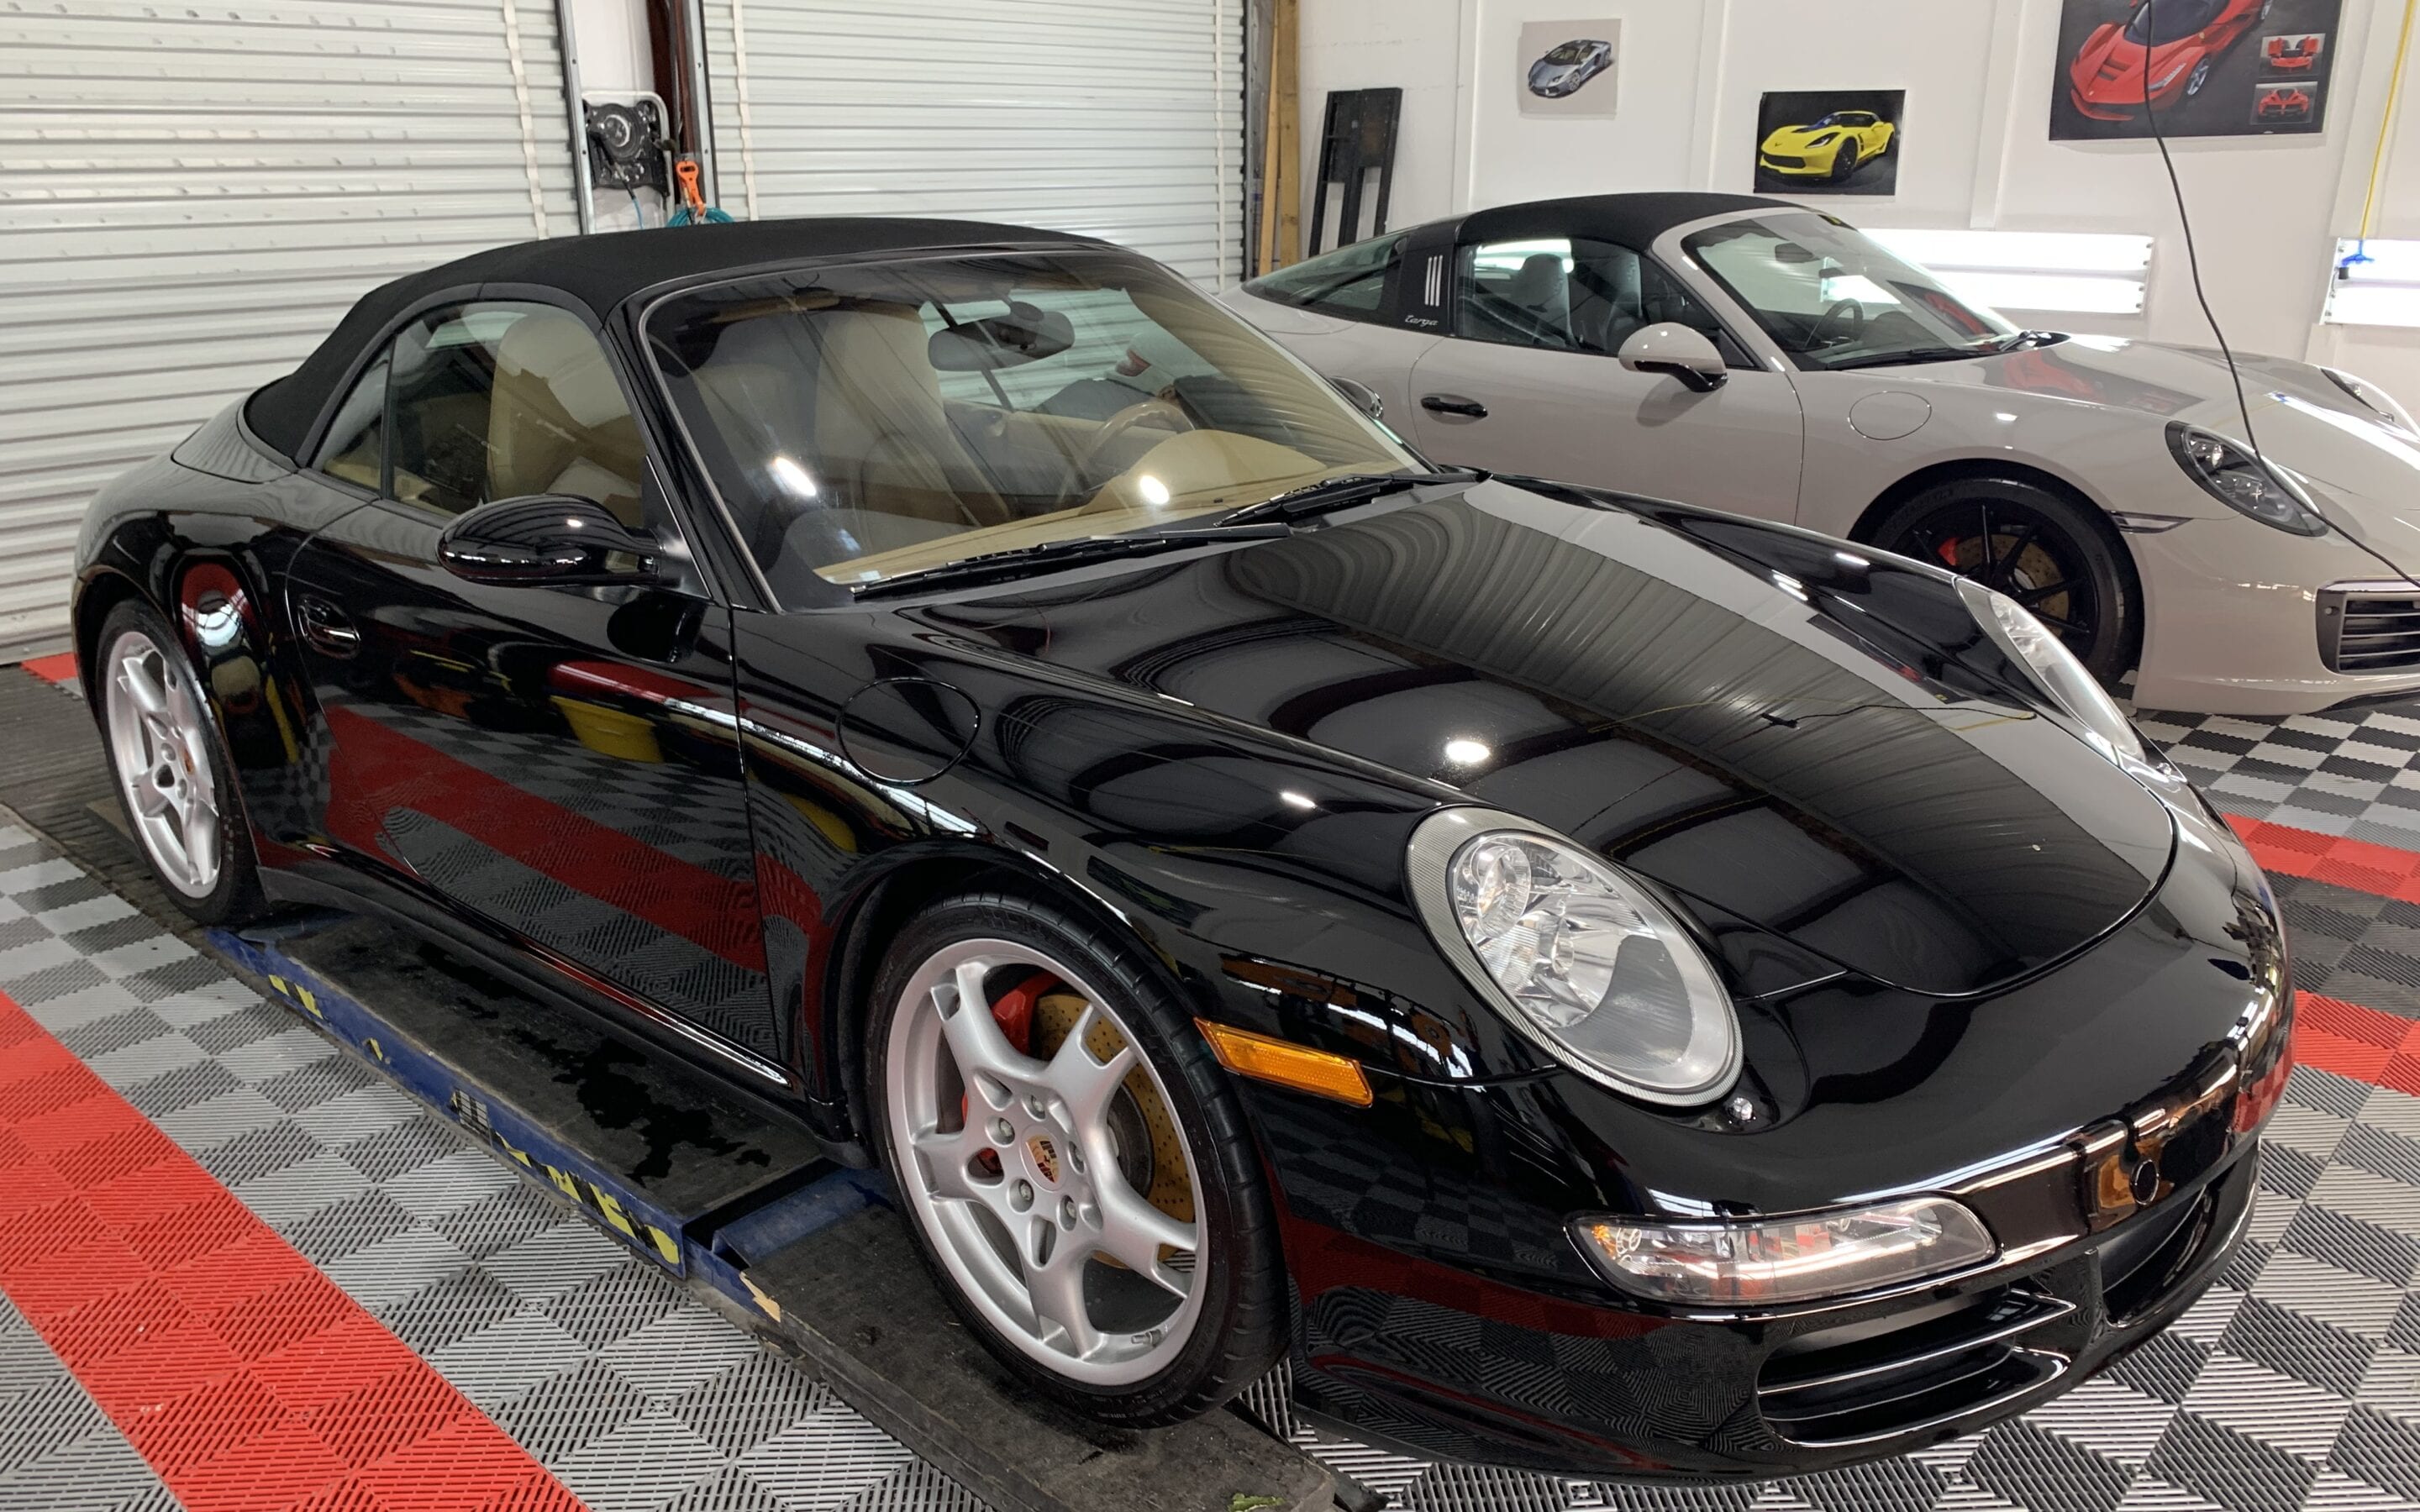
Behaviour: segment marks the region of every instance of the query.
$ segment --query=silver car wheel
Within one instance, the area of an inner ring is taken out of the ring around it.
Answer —
[[[190,899],[207,898],[216,887],[220,876],[221,807],[210,763],[208,717],[169,663],[168,655],[147,634],[132,629],[117,636],[101,662],[105,718],[113,764],[139,840],[162,879]]]
[[[886,1057],[885,1111],[908,1205],[963,1296],[1019,1351],[1069,1381],[1100,1387],[1131,1384],[1163,1369],[1187,1343],[1200,1314],[1206,1236],[1193,1197],[1201,1189],[1187,1132],[1130,1029],[1079,973],[1019,943],[975,938],[939,949],[910,974],[892,1020]],[[1032,1055],[1016,1047],[991,1011],[1004,974],[1019,967],[1047,973],[1065,989],[1047,995],[1057,1043],[1046,1051],[1045,1013],[1036,1008]]]

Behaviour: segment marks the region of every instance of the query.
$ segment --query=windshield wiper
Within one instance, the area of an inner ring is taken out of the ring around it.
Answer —
[[[2003,339],[1991,347],[1991,351],[1995,354],[2022,349],[2057,345],[2068,339],[2067,333],[2026,329]]]
[[[1218,518],[1220,525],[1240,525],[1262,520],[1294,521],[1350,507],[1386,495],[1430,484],[1476,484],[1488,476],[1483,471],[1466,468],[1449,468],[1427,473],[1343,474],[1288,490],[1255,503],[1239,507]]]
[[[1281,538],[1292,532],[1281,520],[1233,528],[1222,522],[1205,527],[1117,535],[1072,537],[979,555],[854,585],[852,593],[860,600],[955,586],[1012,580],[1040,573],[1222,542]]]
[[[1911,348],[1895,352],[1876,354],[1824,364],[1826,369],[1835,371],[1892,365],[1903,365],[1971,359],[1993,354],[1999,348],[1990,346],[1965,347],[1933,347]]]

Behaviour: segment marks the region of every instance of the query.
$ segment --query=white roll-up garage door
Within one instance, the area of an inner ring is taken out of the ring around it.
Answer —
[[[825,214],[923,214],[970,217],[1091,234],[1140,250],[1216,288],[1241,276],[1244,0],[703,0],[716,177],[723,208],[755,218]]]
[[[201,7],[117,0],[0,0],[0,656],[61,639],[72,540],[85,501],[108,476],[167,447],[233,397],[292,367],[364,290],[383,280],[487,246],[578,229],[561,52],[552,0],[216,0]]]

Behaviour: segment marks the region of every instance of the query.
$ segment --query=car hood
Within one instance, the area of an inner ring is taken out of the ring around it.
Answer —
[[[1966,360],[1852,370],[1858,379],[1900,388],[1940,385],[1983,388],[2137,411],[2239,435],[2242,428],[2228,366],[2216,349],[2102,336],[2071,336],[2048,345]],[[2366,421],[2372,414],[2313,365],[2288,360],[2238,354],[2247,396],[2258,405],[2272,392]]]
[[[1766,138],[1761,147],[1768,151],[1794,151],[1808,147],[1818,137],[1835,137],[1846,134],[1846,129],[1838,127],[1813,128],[1802,126],[1788,126],[1777,129]]]
[[[2040,969],[2122,922],[2165,874],[2174,826],[2162,802],[2071,733],[2005,695],[1961,693],[1939,679],[1940,656],[1900,630],[1913,605],[1932,630],[1981,640],[1944,577],[1909,563],[1866,563],[1812,535],[1672,505],[1659,515],[1493,484],[1370,510],[1293,537],[941,611],[934,627],[1021,617],[1019,633],[985,637],[1027,658],[1183,704],[1223,727],[1387,773],[1429,801],[1482,804],[1539,821],[1695,903],[1713,928],[1745,920],[1849,969],[1920,993],[1972,994]]]
[[[2123,26],[2110,25],[2094,34],[2081,48],[2071,69],[2071,82],[2086,99],[2102,104],[2142,106],[2148,52],[2142,44],[2125,38]],[[2188,37],[2148,50],[2149,78],[2156,80],[2203,50],[2199,41]]]
[[[1970,361],[1857,370],[1844,377],[1898,390],[1948,385],[1978,387],[2138,412],[2161,421],[2180,420],[2242,441],[2246,428],[2224,355],[2214,349],[2087,335]],[[2390,427],[2312,364],[2280,358],[2238,356],[2254,432],[2266,455],[2333,490],[2400,511],[2420,496],[2420,441]]]

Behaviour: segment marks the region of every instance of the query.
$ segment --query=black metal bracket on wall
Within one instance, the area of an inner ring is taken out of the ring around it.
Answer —
[[[1391,177],[1403,95],[1400,86],[1329,92],[1326,98],[1319,175],[1305,256],[1321,251],[1330,184],[1341,188],[1337,244],[1341,246],[1385,232],[1391,189]],[[1375,200],[1369,230],[1358,230],[1364,191],[1371,173],[1376,174]]]

